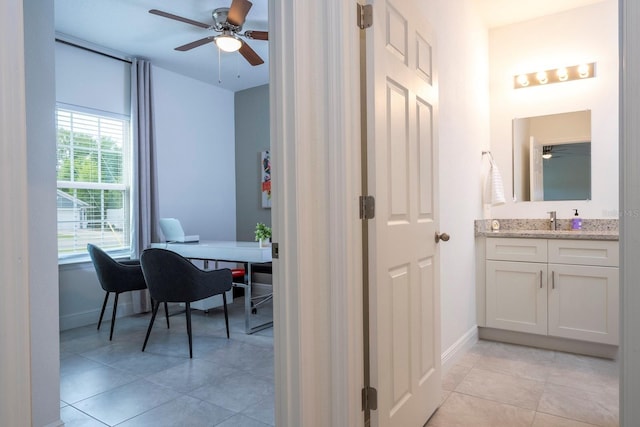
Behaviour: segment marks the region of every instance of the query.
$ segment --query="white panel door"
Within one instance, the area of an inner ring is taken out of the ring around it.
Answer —
[[[376,197],[376,215],[369,225],[371,385],[378,390],[378,408],[371,413],[371,425],[376,426],[395,426],[402,427],[423,426],[440,403],[441,386],[440,320],[437,246],[434,238],[437,231],[437,210],[436,125],[437,91],[433,57],[434,45],[430,27],[417,8],[414,0],[373,1],[373,26],[367,30],[366,60],[367,64],[368,177],[369,193]]]

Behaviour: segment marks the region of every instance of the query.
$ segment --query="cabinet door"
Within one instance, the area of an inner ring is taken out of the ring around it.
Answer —
[[[487,261],[486,280],[486,323],[488,327],[546,335],[547,331],[547,264],[535,263],[498,261]]]
[[[618,268],[553,264],[549,264],[549,335],[614,345],[618,345],[619,325],[618,315],[619,311],[619,275]]]

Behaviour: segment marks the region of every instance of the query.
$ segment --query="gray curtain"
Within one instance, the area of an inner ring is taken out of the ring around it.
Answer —
[[[155,142],[152,90],[151,63],[145,60],[133,59],[131,69],[131,105],[133,178],[131,207],[132,211],[131,232],[132,245],[131,254],[132,259],[137,259],[145,248],[149,247],[151,242],[159,241],[157,184]],[[137,313],[149,311],[151,307],[147,290],[133,292],[133,310]]]

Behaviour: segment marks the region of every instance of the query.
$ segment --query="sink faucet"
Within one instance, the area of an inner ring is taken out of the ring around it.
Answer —
[[[551,211],[547,212],[550,216],[550,230],[557,230],[556,211]]]

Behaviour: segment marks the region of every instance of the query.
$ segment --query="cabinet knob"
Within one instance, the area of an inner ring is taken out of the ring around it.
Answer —
[[[449,241],[450,237],[447,233],[440,233],[440,235],[437,231],[435,234],[435,242],[437,243],[441,240],[447,242],[445,241]]]

